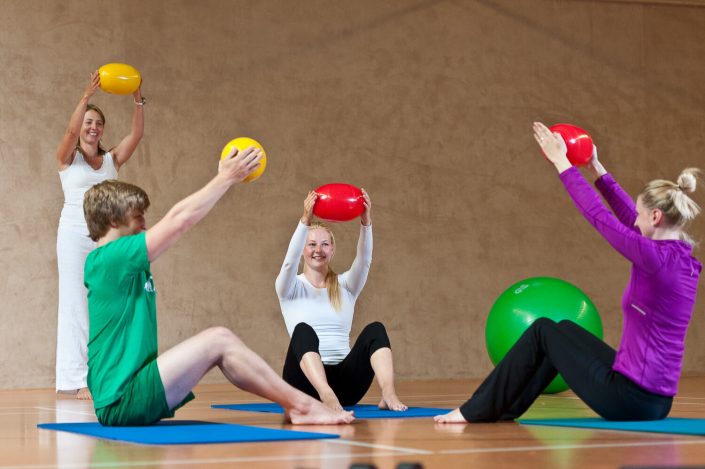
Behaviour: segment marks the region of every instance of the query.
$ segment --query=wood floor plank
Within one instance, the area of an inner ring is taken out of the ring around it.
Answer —
[[[168,446],[143,446],[37,429],[37,423],[95,421],[92,403],[57,395],[51,389],[0,390],[0,469],[11,467],[33,468],[132,467],[180,467],[327,468],[346,468],[355,463],[370,463],[381,469],[394,468],[401,462],[421,462],[425,467],[446,469],[471,467],[548,469],[555,468],[590,469],[615,468],[623,466],[696,465],[705,463],[705,437],[581,429],[524,426],[513,422],[494,424],[436,425],[430,418],[374,420],[360,420],[351,425],[295,427],[306,430],[340,434],[341,439],[289,442]],[[177,412],[177,418],[291,429],[279,415],[238,412],[210,408],[211,404],[257,402],[261,400],[224,383],[197,386],[195,400]],[[442,381],[404,381],[398,384],[399,394],[407,405],[451,408],[461,404],[477,385],[477,381],[460,380]],[[595,415],[571,393],[542,396],[525,416],[533,418],[580,417]],[[705,418],[705,377],[684,377],[671,413],[673,417]],[[378,403],[380,393],[374,388],[362,402]]]

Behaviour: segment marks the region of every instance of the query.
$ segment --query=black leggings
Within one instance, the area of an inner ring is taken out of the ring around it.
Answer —
[[[389,339],[383,325],[379,322],[373,322],[363,329],[350,352],[340,363],[333,365],[324,365],[327,380],[342,406],[349,406],[357,404],[364,396],[373,381],[374,373],[370,361],[371,355],[381,348],[391,348]],[[283,379],[292,386],[313,397],[319,399],[318,394],[301,369],[300,363],[304,354],[310,352],[319,353],[319,339],[312,327],[305,323],[299,323],[293,331],[283,370]]]
[[[539,318],[528,328],[467,402],[460,407],[460,412],[468,422],[490,422],[517,418],[525,412],[559,372],[570,387],[591,409],[607,420],[657,420],[665,418],[669,413],[673,398],[652,393],[643,389],[628,378],[612,369],[616,353],[612,348],[589,332],[571,321],[565,320],[558,323],[546,318]]]

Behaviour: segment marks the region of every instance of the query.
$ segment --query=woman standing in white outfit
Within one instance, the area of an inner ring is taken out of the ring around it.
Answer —
[[[57,149],[56,157],[65,200],[60,219],[57,238],[57,254],[59,277],[59,297],[56,366],[56,392],[75,394],[78,399],[92,399],[87,387],[87,350],[88,328],[87,293],[83,281],[84,262],[89,252],[94,249],[95,243],[89,239],[83,211],[83,197],[85,192],[95,184],[108,179],[116,179],[118,169],[130,158],[143,135],[144,122],[143,113],[144,100],[139,87],[133,94],[135,106],[130,134],[123,138],[117,146],[106,152],[101,143],[106,118],[100,109],[88,103],[100,85],[100,74],[96,71],[91,74],[91,79],[71,117],[66,131]]]

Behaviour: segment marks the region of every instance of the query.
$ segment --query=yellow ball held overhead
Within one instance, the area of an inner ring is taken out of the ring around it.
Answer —
[[[261,150],[262,154],[262,158],[259,162],[260,166],[243,180],[246,182],[251,182],[259,178],[266,168],[267,162],[266,154],[261,144],[255,140],[247,137],[240,137],[232,140],[226,144],[221,153],[221,160],[226,158],[229,153],[236,147],[240,153],[250,147],[254,147]]]
[[[141,83],[141,76],[138,70],[130,65],[119,63],[110,63],[104,65],[99,68],[100,82],[100,86],[103,91],[114,94],[130,94],[137,90]]]

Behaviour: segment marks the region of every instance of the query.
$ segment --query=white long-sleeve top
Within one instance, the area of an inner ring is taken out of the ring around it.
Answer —
[[[361,225],[356,256],[349,270],[338,275],[341,298],[341,308],[337,312],[332,306],[329,300],[327,288],[316,288],[306,278],[303,273],[297,275],[299,262],[305,246],[309,227],[299,222],[291,240],[280,272],[276,279],[275,286],[288,333],[291,336],[296,325],[302,322],[309,324],[319,336],[319,350],[323,364],[337,364],[345,358],[350,351],[350,335],[355,303],[365,284],[371,263],[373,242],[371,226]]]

